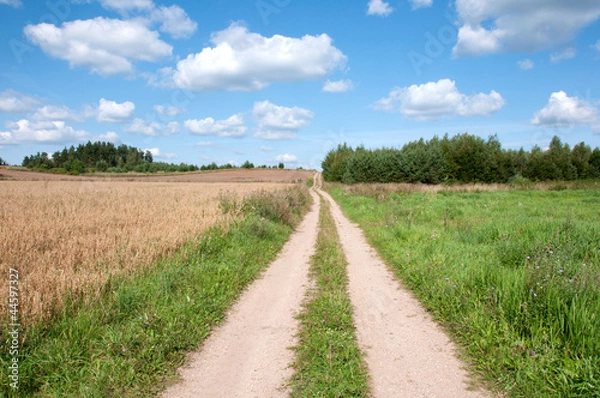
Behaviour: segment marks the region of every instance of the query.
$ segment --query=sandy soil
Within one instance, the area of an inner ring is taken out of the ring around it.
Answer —
[[[0,167],[0,179],[17,180],[70,181],[96,181],[100,180],[129,181],[175,182],[276,182],[287,183],[300,181],[304,181],[313,175],[313,171],[306,170],[270,169],[236,169],[212,171],[204,171],[173,174],[140,175],[132,174],[121,174],[117,175],[105,174],[100,174],[77,176],[33,172],[20,169],[13,169],[5,167]]]
[[[359,344],[365,355],[371,378],[372,397],[451,398],[486,397],[485,392],[473,391],[469,386],[468,376],[461,363],[457,358],[453,344],[415,298],[401,286],[387,267],[367,242],[361,230],[344,216],[339,207],[327,193],[321,192],[331,205],[332,213],[336,223],[342,246],[348,261],[349,292],[354,311],[353,315]]]
[[[225,323],[211,334],[200,351],[191,356],[191,363],[179,371],[183,381],[164,391],[163,397],[252,398],[287,397],[288,393],[286,385],[293,372],[290,366],[294,358],[290,348],[296,344],[295,337],[299,324],[295,317],[299,312],[309,284],[308,270],[310,258],[313,254],[317,235],[319,204],[318,196],[312,192],[314,202],[311,210],[286,244],[278,257],[269,267],[261,279],[255,281],[232,308]]]
[[[308,284],[309,257],[313,254],[318,225],[318,199],[314,193],[315,204],[281,254],[260,279],[251,286],[232,309],[225,323],[208,338],[201,350],[193,355],[190,364],[180,370],[183,381],[166,390],[162,397],[235,397],[246,398],[284,397],[288,395],[286,384],[292,374],[293,353],[288,349],[294,345],[298,322],[294,317],[301,309],[301,303]],[[438,397],[487,397],[488,393],[474,390],[469,386],[468,375],[456,356],[453,344],[412,295],[404,290],[373,249],[369,246],[360,229],[349,221],[329,195],[320,190],[320,179],[315,177],[315,186],[330,204],[344,251],[348,259],[349,291],[354,310],[354,316],[358,339],[370,372],[372,396],[376,398],[391,397],[427,398]]]

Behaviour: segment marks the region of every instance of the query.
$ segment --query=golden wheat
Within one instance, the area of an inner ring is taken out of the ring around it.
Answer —
[[[171,254],[180,246],[225,217],[218,207],[219,192],[227,190],[242,195],[257,188],[270,190],[280,188],[283,184],[178,183],[89,181],[0,181],[0,267],[5,273],[5,282],[0,284],[0,310],[7,314],[7,297],[9,286],[9,268],[18,269],[20,279],[19,311],[23,322],[28,323],[46,318],[55,309],[60,308],[64,294],[68,290],[85,293],[91,298],[111,275],[126,275],[138,272],[158,258]]]

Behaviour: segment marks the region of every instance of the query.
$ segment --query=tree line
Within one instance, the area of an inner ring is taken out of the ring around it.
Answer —
[[[134,171],[139,172],[178,171],[191,171],[198,170],[198,166],[182,163],[178,165],[164,162],[154,162],[151,151],[143,151],[137,148],[123,144],[117,146],[110,142],[87,142],[87,143],[69,147],[50,155],[45,152],[39,152],[35,155],[25,156],[21,166],[33,169],[58,173],[80,174],[86,172],[127,172]]]
[[[184,163],[177,164],[162,162],[155,162],[151,151],[144,151],[134,147],[123,144],[117,146],[109,142],[88,142],[87,143],[69,147],[50,155],[46,152],[39,152],[35,155],[25,156],[22,166],[27,168],[59,174],[79,174],[87,172],[105,172],[124,173],[133,171],[142,173],[171,172],[183,172],[201,170],[233,169],[238,167],[229,163],[220,166],[213,162],[207,165],[198,166]],[[239,167],[247,169],[255,168],[254,164],[247,160]],[[284,164],[280,163],[276,166],[271,167],[284,169]],[[257,168],[269,168],[265,164]],[[0,157],[0,165],[4,164]]]
[[[524,178],[534,181],[587,179],[600,178],[600,148],[592,149],[583,142],[570,148],[568,144],[563,144],[558,136],[553,137],[547,150],[542,150],[539,146],[535,146],[529,151],[503,149],[496,135],[490,136],[487,140],[471,134],[465,133],[450,138],[447,134],[441,139],[436,136],[428,141],[422,139],[410,142],[399,149],[392,148],[368,149],[361,146],[354,149],[345,143],[329,151],[322,163],[324,181],[337,181],[347,183],[372,182],[402,182],[436,184],[445,182],[480,183],[506,183],[516,178]]]

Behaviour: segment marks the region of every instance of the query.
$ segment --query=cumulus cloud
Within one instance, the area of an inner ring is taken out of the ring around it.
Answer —
[[[249,32],[247,28],[238,24],[232,24],[225,30],[212,34],[210,41],[214,46],[204,48],[201,52],[191,55],[177,63],[176,69],[160,70],[161,77],[172,80],[174,86],[197,92],[218,90],[247,91],[259,90],[275,82],[314,79],[322,77],[345,64],[346,56],[338,49],[332,45],[332,40],[326,33],[316,36],[306,35],[301,38],[294,38],[277,35],[266,37],[256,33]]]
[[[274,160],[278,162],[291,163],[296,163],[297,161],[297,156],[292,154],[289,154],[285,153],[287,154],[281,154],[276,156]]]
[[[93,137],[92,141],[101,141],[110,142],[114,144],[118,144],[121,142],[120,138],[116,132],[110,131],[108,133],[102,134]]]
[[[332,93],[336,93],[345,92],[351,90],[354,86],[351,80],[343,80],[333,81],[327,80],[323,86],[322,91]]]
[[[580,125],[588,125],[592,128],[594,132],[600,133],[600,120],[597,106],[576,97],[570,97],[563,91],[558,91],[551,94],[547,105],[536,113],[531,121],[532,124],[557,128],[564,127],[570,127]]]
[[[432,0],[409,0],[412,6],[412,9],[415,10],[415,9],[422,8],[431,7],[433,2]]]
[[[142,134],[148,136],[160,136],[161,126],[158,122],[148,122],[140,118],[135,118],[131,123],[124,128],[124,131],[131,133],[137,133]]]
[[[489,94],[481,93],[469,96],[459,92],[453,80],[443,79],[436,82],[431,82],[420,85],[414,85],[407,87],[397,87],[392,90],[387,97],[380,99],[373,105],[373,109],[391,112],[398,111],[407,118],[420,121],[429,120],[436,120],[450,115],[467,116],[485,116],[498,111],[504,106],[505,102],[501,95],[493,90]]]
[[[42,120],[49,121],[56,120],[69,121],[80,122],[84,119],[76,112],[65,106],[59,106],[45,105],[45,106],[38,108],[32,118],[35,120],[43,121]]]
[[[169,7],[161,6],[151,11],[150,15],[150,19],[160,24],[159,30],[169,34],[176,39],[189,37],[197,30],[197,23],[190,19],[186,12],[180,7],[176,5],[173,5]]]
[[[570,47],[561,51],[550,54],[550,59],[552,63],[557,63],[566,60],[574,58],[576,55],[576,49],[572,47]]]
[[[0,4],[2,4],[10,6],[16,8],[22,7],[23,4],[22,4],[21,0],[0,0]]]
[[[97,121],[111,123],[123,123],[130,119],[135,109],[134,103],[127,101],[123,103],[118,103],[101,98],[97,109],[91,112],[95,112]]]
[[[155,105],[153,108],[154,112],[155,112],[160,115],[165,116],[175,116],[183,112],[183,110],[174,106]]]
[[[180,124],[177,122],[173,121],[166,124],[163,129],[163,133],[166,135],[173,135],[179,133],[181,129]]]
[[[258,126],[254,136],[258,138],[275,140],[286,139],[295,139],[299,130],[310,124],[314,116],[313,112],[299,107],[284,107],[273,104],[268,101],[263,101],[254,103],[252,114]]]
[[[478,1],[468,0],[456,0],[456,7],[460,25],[458,35],[458,40],[453,50],[454,56],[476,56],[487,54],[503,52],[536,51],[557,46],[565,43],[574,38],[578,31],[594,22],[600,18],[600,2],[585,0],[552,0],[521,2],[517,3],[513,0]]]
[[[367,15],[387,16],[393,12],[393,8],[386,2],[382,0],[370,0],[368,4]],[[420,0],[414,0],[418,2]]]
[[[162,152],[158,147],[155,147],[151,148],[144,148],[143,150],[144,152],[148,151],[152,154],[153,158],[174,159],[178,158],[177,154],[171,153],[162,153]]]
[[[245,135],[247,131],[247,128],[244,123],[243,116],[240,114],[236,114],[224,120],[216,120],[211,117],[199,120],[194,119],[185,121],[184,124],[185,128],[190,132],[194,134],[205,135],[213,135],[223,137],[241,137]]]
[[[534,63],[529,59],[524,59],[526,60],[518,61],[517,63],[520,69],[524,70],[528,70],[533,69],[534,65]]]
[[[136,10],[150,10],[154,8],[154,4],[152,0],[99,0],[102,6],[107,9],[112,9],[124,13],[130,12]]]
[[[23,113],[31,111],[39,104],[39,101],[10,89],[0,92],[0,112],[13,113]]]
[[[66,60],[72,68],[82,66],[90,69],[92,73],[103,75],[128,74],[133,72],[132,60],[145,61],[154,61],[172,54],[172,46],[159,39],[159,33],[149,29],[142,20],[123,20],[98,17],[93,19],[64,22],[61,27],[46,23],[34,25],[27,25],[24,29],[25,36],[33,43],[37,45],[46,53],[55,58]]]
[[[0,134],[0,143],[12,144],[26,142],[61,143],[71,141],[84,141],[90,137],[89,133],[83,130],[76,130],[69,126],[63,121],[31,121],[27,119],[22,119],[15,122],[7,122],[6,127],[11,131],[5,131]]]

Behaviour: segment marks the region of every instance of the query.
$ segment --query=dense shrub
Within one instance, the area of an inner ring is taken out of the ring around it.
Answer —
[[[506,183],[525,179],[529,181],[568,180],[600,178],[600,148],[592,149],[582,142],[571,149],[568,144],[563,144],[558,137],[554,137],[546,151],[535,145],[530,152],[509,150],[503,150],[497,136],[490,136],[487,141],[474,135],[463,133],[450,138],[446,134],[442,139],[435,137],[429,141],[420,140],[408,143],[400,149],[386,148],[372,150],[361,147],[354,149],[344,143],[328,153],[322,164],[323,178],[327,181],[337,181],[346,183],[375,182],[383,183],[400,182],[436,184],[443,182],[481,183]]]

